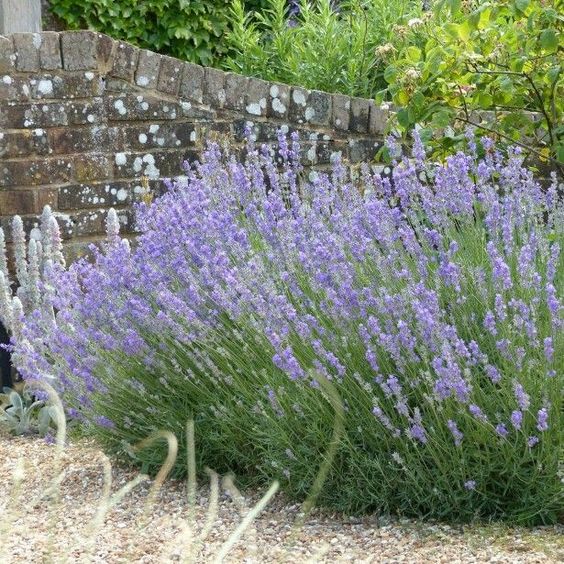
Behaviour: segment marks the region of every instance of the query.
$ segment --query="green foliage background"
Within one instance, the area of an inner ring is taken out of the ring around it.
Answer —
[[[205,65],[212,65],[225,54],[225,43],[221,39],[228,26],[228,11],[231,4],[230,0],[144,0],[137,2],[130,0],[51,0],[51,11],[65,22],[70,29],[93,29],[146,48],[176,57]],[[256,1],[249,4],[261,4]]]

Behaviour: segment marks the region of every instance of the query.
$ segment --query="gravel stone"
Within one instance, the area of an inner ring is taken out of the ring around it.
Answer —
[[[220,490],[218,509],[207,537],[187,551],[188,541],[203,534],[211,492],[206,484],[197,491],[194,525],[186,535],[186,525],[190,515],[185,482],[170,480],[165,482],[145,520],[143,514],[151,484],[146,482],[138,486],[108,512],[94,539],[90,554],[86,553],[85,542],[89,524],[95,515],[103,490],[103,454],[93,443],[82,440],[68,445],[63,452],[61,464],[64,474],[58,498],[48,487],[53,478],[56,448],[37,438],[0,436],[0,521],[2,528],[0,543],[0,562],[7,563],[63,562],[65,554],[68,562],[115,563],[143,563],[180,562],[188,555],[191,562],[214,562],[224,543],[262,494],[255,492],[242,497],[225,480]],[[314,510],[298,531],[294,526],[301,507],[277,495],[226,555],[225,562],[258,563],[290,562],[365,563],[548,563],[564,561],[564,527],[512,528],[490,525],[455,526],[404,519],[399,520],[376,516],[351,517]],[[134,470],[114,465],[112,469],[112,492],[116,492],[138,474]],[[19,501],[10,500],[14,473],[19,464],[23,465],[24,474]]]

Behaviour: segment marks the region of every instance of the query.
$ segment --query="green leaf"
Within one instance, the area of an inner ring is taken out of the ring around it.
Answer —
[[[412,62],[419,62],[421,59],[422,54],[420,49],[414,46],[411,46],[407,48],[406,52],[408,60]]]
[[[515,7],[521,12],[525,12],[528,6],[529,6],[530,0],[515,0]]]
[[[384,78],[388,84],[395,82],[398,74],[398,70],[395,66],[391,65],[386,68],[384,72]]]
[[[556,158],[559,162],[564,164],[564,145],[557,145],[555,149]]]
[[[406,108],[402,108],[402,109],[398,111],[396,115],[399,125],[405,129],[409,127],[410,123],[408,110]]]
[[[548,51],[555,51],[558,47],[558,41],[556,33],[553,29],[546,29],[541,32],[540,38],[540,43],[543,48]]]

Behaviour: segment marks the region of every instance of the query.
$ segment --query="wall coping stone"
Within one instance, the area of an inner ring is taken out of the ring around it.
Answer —
[[[147,50],[94,31],[79,30],[58,32],[16,33],[0,37],[0,73],[35,73],[45,70],[57,70],[97,72],[111,79],[118,79],[139,90],[153,90],[170,97],[208,104],[213,109],[224,109],[240,112],[252,119],[266,117],[284,120],[291,125],[313,125],[330,127],[344,133],[382,135],[392,112],[378,107],[372,100],[306,89],[302,87],[267,81],[209,67],[204,67]]]

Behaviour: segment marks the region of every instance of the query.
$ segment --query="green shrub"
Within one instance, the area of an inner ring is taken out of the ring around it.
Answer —
[[[555,183],[545,192],[521,164],[517,150],[508,162],[484,139],[486,158],[476,159],[474,138],[468,138],[472,153],[452,155],[444,166],[425,165],[421,145],[393,169],[393,184],[363,168],[364,197],[348,181],[343,165],[337,162],[332,173],[298,184],[300,147],[279,137],[279,162],[263,150],[249,148],[245,165],[223,155],[216,144],[207,148],[201,164],[186,168],[188,182],[175,184],[150,206],[140,208],[137,220],[142,233],[134,250],[118,236],[119,224],[115,210],[108,215],[108,240],[93,260],[75,263],[67,270],[51,256],[60,243],[51,217],[51,237],[45,239],[41,285],[35,240],[31,240],[29,268],[25,269],[21,219],[16,224],[18,268],[24,283],[16,298],[0,301],[0,316],[13,322],[14,361],[25,378],[52,381],[61,392],[70,416],[80,418],[109,451],[128,458],[155,473],[167,454],[163,443],[131,453],[129,446],[163,428],[178,436],[180,460],[186,460],[185,422],[196,422],[198,466],[233,472],[249,485],[279,480],[285,493],[301,500],[314,488],[320,466],[328,471],[317,501],[343,512],[373,510],[457,520],[502,518],[525,523],[553,523],[562,511],[562,388],[564,373],[564,208]],[[179,461],[176,473],[187,470]]]
[[[241,0],[235,0],[232,7],[232,27],[226,38],[231,52],[224,65],[227,69],[244,74],[330,92],[341,92],[358,96],[372,97],[377,91],[385,86],[383,75],[384,65],[377,56],[376,47],[393,39],[394,25],[406,19],[407,14],[419,14],[414,2],[407,0],[352,0],[340,2],[338,11],[327,1],[301,2],[299,15],[289,18],[289,3],[285,0],[268,0],[268,6],[258,13],[249,13]]]
[[[145,0],[137,2],[130,0],[51,0],[51,11],[62,19],[70,29],[90,28],[105,33],[117,39],[122,39],[145,48],[183,59],[206,65],[214,64],[225,52],[225,45],[222,39],[228,25],[228,9],[231,2],[227,0]]]
[[[380,101],[391,100],[399,108],[396,126],[405,134],[417,124],[423,126],[422,137],[432,139],[439,152],[448,153],[464,139],[463,130],[470,122],[479,125],[482,133],[494,134],[506,144],[520,143],[543,159],[552,158],[564,165],[564,127],[562,120],[564,109],[563,51],[564,47],[562,28],[564,17],[551,2],[520,0],[473,1],[462,4],[459,0],[444,0],[436,4],[434,12],[423,19],[413,20],[396,34],[396,39],[379,51],[386,64],[385,76],[388,86],[377,97]],[[489,118],[484,119],[475,114],[475,110],[493,112]],[[447,128],[456,124],[461,127]]]

